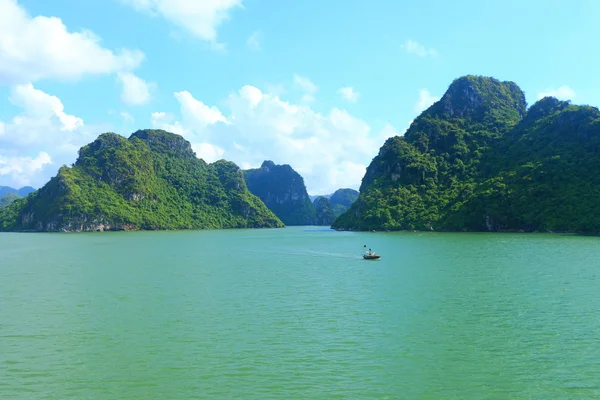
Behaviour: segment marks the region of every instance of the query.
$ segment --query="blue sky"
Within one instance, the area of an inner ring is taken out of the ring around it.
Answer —
[[[516,82],[525,92],[530,106],[544,93],[595,106],[600,105],[600,82],[596,73],[600,56],[595,47],[600,34],[600,1],[583,0],[570,4],[559,0],[499,1],[373,1],[161,0],[19,0],[0,0],[0,57],[0,185],[43,185],[61,165],[75,162],[77,149],[105,131],[114,131],[127,137],[138,128],[163,128],[183,135],[206,161],[226,158],[245,168],[258,166],[265,159],[290,164],[304,176],[310,194],[328,193],[339,187],[358,187],[365,168],[388,136],[403,133],[413,118],[443,94],[453,79],[466,74],[485,75]]]

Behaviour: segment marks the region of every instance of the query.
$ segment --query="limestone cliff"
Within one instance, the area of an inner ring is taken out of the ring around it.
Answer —
[[[277,165],[268,160],[263,162],[260,168],[245,170],[244,177],[247,185],[250,191],[261,199],[281,220],[286,225],[312,225],[316,223],[316,210],[308,195],[303,179],[290,165]]]

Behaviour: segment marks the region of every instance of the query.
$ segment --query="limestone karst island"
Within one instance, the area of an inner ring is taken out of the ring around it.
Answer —
[[[113,133],[105,133],[79,151],[79,157],[72,167],[63,166],[45,186],[23,197],[11,192],[1,199],[0,229],[6,231],[67,231],[256,228],[280,227],[286,225],[329,225],[339,230],[521,231],[599,232],[600,164],[600,113],[597,108],[546,97],[527,107],[525,95],[515,83],[479,76],[464,76],[453,81],[443,97],[418,116],[404,135],[388,139],[369,165],[360,185],[360,194],[345,188],[348,195],[343,199],[343,190],[329,198],[310,199],[302,177],[289,166],[266,161],[260,168],[243,171],[235,164],[223,160],[209,164],[196,157],[189,143],[179,135],[160,130],[135,131],[128,139]]]
[[[406,1],[378,0],[0,0],[0,400],[180,400],[405,400],[600,400],[600,50],[600,0]]]

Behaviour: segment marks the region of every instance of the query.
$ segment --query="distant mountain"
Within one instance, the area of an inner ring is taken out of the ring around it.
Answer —
[[[333,194],[328,194],[324,195],[309,195],[310,200],[314,203],[314,202],[317,198],[322,197],[329,199],[332,195]]]
[[[334,215],[337,217],[344,213],[344,212],[350,208],[350,207],[359,196],[359,192],[353,189],[346,188],[342,189],[339,189],[332,194],[323,196],[315,196],[313,202],[317,207],[317,199],[324,198],[330,200],[326,203],[321,203],[319,207],[325,207],[325,204],[330,207]]]
[[[362,181],[359,198],[349,210],[336,219],[332,227],[341,230],[534,231],[600,232],[600,112],[596,107],[574,105],[549,96],[539,100],[528,109],[523,91],[514,82],[503,82],[491,77],[465,76],[454,80],[442,98],[417,117],[403,136],[389,137],[369,166]]]
[[[307,193],[303,178],[290,166],[286,164],[282,165],[276,165],[271,161],[267,160],[262,163],[261,168],[245,170],[244,177],[249,190],[255,195],[259,197],[280,220],[286,225],[314,225],[316,221],[316,210]]]
[[[8,193],[0,198],[0,209],[7,206],[17,199],[18,199],[22,197],[14,193]]]
[[[79,150],[79,156],[73,167],[62,166],[57,175],[35,193],[25,198],[16,200],[0,211],[0,231],[85,231],[242,228],[283,227],[282,222],[255,196],[247,189],[241,170],[233,163],[222,160],[209,164],[196,157],[189,142],[179,135],[160,130],[138,130],[127,139],[114,133],[105,133]]]
[[[330,203],[330,201],[328,198],[321,196],[316,199],[314,203],[316,210],[316,225],[325,226],[329,226],[332,224],[336,217]]]
[[[0,197],[2,197],[8,194],[16,194],[21,197],[24,197],[31,193],[35,191],[35,190],[37,190],[30,186],[26,186],[19,189],[15,189],[11,187],[5,186],[0,186]]]
[[[338,189],[329,199],[332,209],[336,217],[340,216],[343,213],[349,209],[352,204],[356,201],[359,196],[359,192],[353,189],[345,188],[343,189]]]

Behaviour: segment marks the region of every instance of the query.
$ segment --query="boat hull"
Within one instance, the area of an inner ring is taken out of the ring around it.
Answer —
[[[378,255],[363,255],[363,258],[367,260],[376,260],[380,258],[380,256]]]

